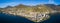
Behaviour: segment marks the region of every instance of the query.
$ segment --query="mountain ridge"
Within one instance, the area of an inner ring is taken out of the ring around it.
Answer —
[[[17,15],[27,18],[32,21],[36,22],[40,22],[48,19],[49,17],[49,15],[45,15],[50,13],[55,10],[53,9],[52,8],[45,5],[42,5],[32,6],[20,5],[22,4],[19,5],[12,8],[5,8],[7,9],[4,8],[0,10],[1,12],[9,14]],[[40,15],[41,17],[39,17]],[[42,16],[42,15],[43,15],[44,16]],[[44,20],[44,18],[45,18],[45,19]]]

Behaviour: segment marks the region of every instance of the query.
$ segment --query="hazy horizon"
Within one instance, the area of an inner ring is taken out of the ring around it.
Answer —
[[[59,4],[60,0],[51,0],[49,3],[49,0],[0,0],[0,7],[5,7],[9,5],[10,6],[15,6],[20,4],[29,5],[33,5],[44,4],[54,4],[59,5],[60,3]]]

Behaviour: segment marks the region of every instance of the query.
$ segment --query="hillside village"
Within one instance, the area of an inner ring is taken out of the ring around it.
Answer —
[[[50,12],[54,10],[53,9],[48,7],[44,5],[34,6],[29,6],[23,5],[19,5],[11,8],[8,7],[0,10],[2,12],[7,14],[11,14],[21,16],[26,18],[32,21],[36,22],[40,22],[48,19],[49,17],[49,15],[47,14],[52,13]]]

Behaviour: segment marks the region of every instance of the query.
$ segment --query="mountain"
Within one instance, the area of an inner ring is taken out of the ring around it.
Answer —
[[[7,7],[9,8],[4,8],[1,10],[2,12],[7,14],[11,14],[24,17],[32,21],[36,22],[40,22],[48,19],[49,17],[50,16],[46,14],[48,14],[52,11],[54,10],[50,8],[45,5],[41,5],[33,6],[29,6],[21,4],[19,5],[18,5],[12,8],[9,6]]]
[[[45,4],[45,6],[49,7],[54,10],[59,11],[60,11],[60,5],[50,4]]]
[[[11,6],[6,6],[8,7],[4,7],[7,8],[14,8]]]
[[[29,6],[21,4],[14,7],[19,8],[24,8],[29,7]]]

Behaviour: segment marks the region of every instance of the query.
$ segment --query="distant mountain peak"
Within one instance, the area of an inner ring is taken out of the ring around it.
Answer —
[[[7,6],[4,8],[14,8],[11,6]]]

